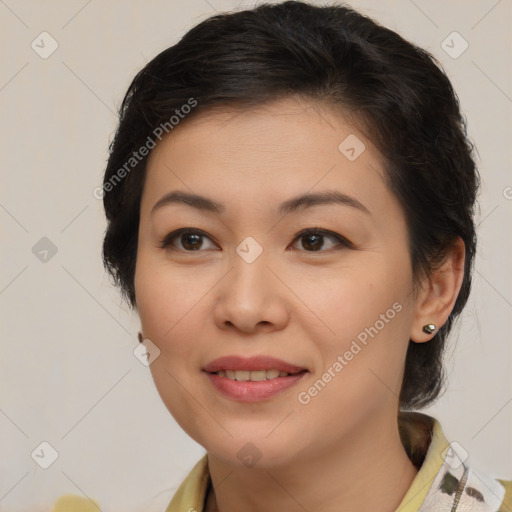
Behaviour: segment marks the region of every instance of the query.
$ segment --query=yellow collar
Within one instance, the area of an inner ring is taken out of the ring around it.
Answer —
[[[499,480],[468,467],[465,462],[465,453],[458,457],[457,451],[464,452],[463,448],[448,442],[437,420],[425,414],[414,412],[399,413],[398,426],[402,442],[409,457],[419,470],[410,487],[395,512],[512,512],[512,481]],[[197,463],[179,487],[165,512],[204,512],[204,504],[210,482],[207,454]],[[52,508],[52,512],[97,512],[100,508],[97,503],[87,498],[71,495],[64,495],[59,498]]]

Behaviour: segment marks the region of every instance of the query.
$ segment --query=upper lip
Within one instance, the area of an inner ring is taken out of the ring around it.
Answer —
[[[248,371],[267,370],[273,369],[290,373],[297,373],[306,369],[286,362],[276,358],[268,356],[259,356],[247,357],[232,355],[218,358],[205,365],[203,370],[209,373],[214,373],[223,370],[244,370]]]

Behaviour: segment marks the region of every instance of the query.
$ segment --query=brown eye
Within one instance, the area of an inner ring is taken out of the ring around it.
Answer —
[[[309,252],[324,252],[332,249],[349,248],[353,248],[353,244],[339,234],[324,230],[311,228],[302,231],[296,235],[294,241],[300,241],[302,250]],[[182,228],[169,234],[162,240],[158,243],[160,248],[174,251],[189,252],[200,252],[205,251],[204,242],[208,240],[213,244],[208,236],[203,232],[199,230],[188,228]],[[215,246],[205,248],[210,249],[215,248]],[[331,241],[326,243],[326,239]]]
[[[307,252],[321,252],[341,246],[347,248],[352,247],[352,244],[346,239],[340,235],[326,230],[310,229],[301,231],[296,237],[295,240],[300,240],[303,248]],[[326,247],[325,240],[327,238],[333,240],[337,243]]]
[[[159,247],[172,250],[189,252],[200,251],[203,245],[205,239],[209,239],[206,234],[198,230],[194,230],[187,228],[183,228],[173,232],[166,236],[163,240],[159,242]],[[176,241],[181,246],[176,248]]]
[[[202,242],[202,235],[194,233],[181,233],[179,240],[184,248],[187,250],[197,250],[201,248]]]

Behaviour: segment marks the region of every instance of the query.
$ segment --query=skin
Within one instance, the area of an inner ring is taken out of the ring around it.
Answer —
[[[426,342],[434,336],[422,332],[423,324],[434,323],[439,329],[453,308],[463,278],[464,246],[460,238],[437,271],[414,293],[405,219],[401,205],[384,183],[381,156],[369,140],[344,118],[329,109],[292,96],[250,111],[219,110],[184,122],[159,143],[150,155],[142,198],[135,283],[137,306],[144,338],[150,339],[162,352],[150,366],[156,387],[165,405],[182,428],[207,450],[214,490],[209,493],[206,510],[234,511],[392,511],[397,508],[417,473],[400,442],[397,425],[398,401],[408,341]],[[241,403],[219,395],[201,368],[215,358],[228,355],[270,355],[308,369],[309,373],[297,385],[264,402]],[[298,393],[309,389],[365,329],[373,325],[396,302],[403,307],[306,406],[298,401]],[[319,205],[278,216],[277,205],[296,195],[326,190],[340,191],[357,199],[370,213],[342,204]],[[203,212],[185,204],[169,204],[150,213],[162,195],[175,190],[200,194],[226,206],[224,213]],[[311,238],[295,236],[304,228],[327,229],[351,241],[349,247],[325,234],[320,250],[311,250]],[[235,250],[248,235],[254,238],[264,250],[256,260],[248,264]],[[356,134],[367,148],[352,162],[337,147],[350,134]],[[170,233],[182,227],[203,230],[206,236],[195,240],[177,236],[167,249],[158,244]],[[262,458],[252,467],[245,466],[236,453],[250,441]]]

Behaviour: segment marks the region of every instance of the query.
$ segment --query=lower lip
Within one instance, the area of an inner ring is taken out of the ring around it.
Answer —
[[[290,388],[300,381],[307,373],[305,371],[298,374],[291,375],[286,377],[279,377],[262,381],[238,381],[212,373],[205,372],[213,385],[220,393],[229,398],[237,401],[246,402],[256,402],[269,399]]]

